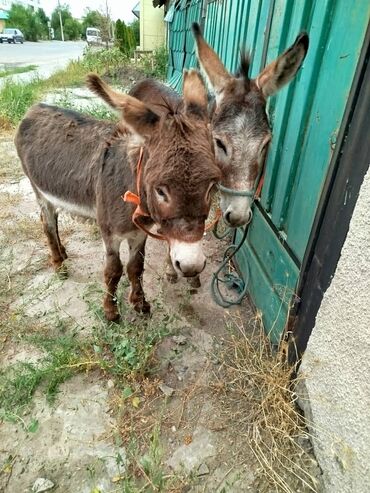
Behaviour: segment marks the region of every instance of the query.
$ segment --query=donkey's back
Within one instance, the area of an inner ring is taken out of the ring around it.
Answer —
[[[95,197],[95,190],[99,164],[104,145],[114,131],[114,124],[100,121],[73,111],[43,104],[37,104],[30,109],[20,124],[15,137],[15,143],[23,168],[31,183],[38,197],[42,196],[74,213],[86,216],[94,217]]]

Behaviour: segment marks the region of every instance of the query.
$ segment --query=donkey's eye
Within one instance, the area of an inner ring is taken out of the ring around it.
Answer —
[[[215,141],[218,148],[221,149],[227,156],[227,149],[225,145],[220,139],[216,138]]]
[[[167,202],[168,200],[168,196],[167,192],[164,187],[156,187],[155,190],[157,197],[161,202]]]

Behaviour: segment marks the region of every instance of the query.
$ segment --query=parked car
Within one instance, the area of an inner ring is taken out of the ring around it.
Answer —
[[[88,27],[86,30],[86,40],[89,46],[90,45],[97,44],[101,44],[102,40],[100,30],[96,28],[94,28]]]
[[[5,42],[12,43],[20,42],[22,45],[24,42],[24,36],[22,32],[18,29],[12,28],[6,28],[0,35],[0,41],[1,43]]]

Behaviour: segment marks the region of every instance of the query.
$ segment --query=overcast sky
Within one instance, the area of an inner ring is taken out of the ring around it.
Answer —
[[[110,10],[112,18],[115,20],[119,19],[129,22],[135,19],[135,16],[131,12],[133,7],[137,4],[139,0],[108,0],[108,6]],[[60,0],[60,4],[68,4],[73,16],[80,19],[83,15],[86,8],[89,8],[93,10],[105,10],[105,0]],[[50,17],[51,12],[55,9],[58,3],[57,0],[40,0],[41,7],[45,10],[46,14]]]

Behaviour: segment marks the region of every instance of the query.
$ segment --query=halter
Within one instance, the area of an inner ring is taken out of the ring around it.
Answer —
[[[238,190],[229,188],[224,186],[220,184],[218,186],[219,191],[225,194],[232,195],[230,196],[249,197],[255,199],[259,197],[260,197],[260,195],[264,180],[264,171],[262,168],[262,172],[258,178],[257,186],[256,187],[252,189]]]
[[[141,148],[137,165],[137,173],[136,184],[137,194],[130,191],[126,191],[121,197],[123,201],[135,204],[136,208],[133,213],[132,217],[132,221],[135,225],[135,226],[143,231],[148,235],[155,239],[164,241],[164,240],[168,241],[167,237],[161,234],[152,232],[139,222],[139,217],[152,217],[141,208],[141,200],[139,195],[141,187],[142,164],[144,151],[142,146]],[[211,229],[219,220],[221,216],[221,212],[218,208],[216,212],[215,218],[212,222],[205,227],[205,231]]]

